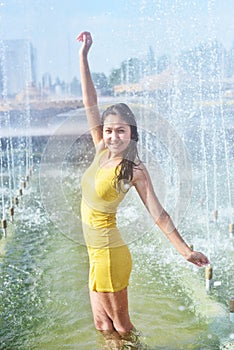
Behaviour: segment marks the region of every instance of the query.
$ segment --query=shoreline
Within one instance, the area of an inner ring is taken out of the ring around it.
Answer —
[[[68,99],[41,99],[25,101],[9,100],[5,102],[3,101],[0,106],[0,113],[8,112],[13,111],[23,111],[27,109],[32,110],[45,111],[43,110],[53,109],[58,110],[65,109],[69,109],[67,108],[73,109],[83,107],[83,104],[82,99],[66,98]]]
[[[77,110],[83,107],[82,100],[76,99],[67,99],[63,100],[39,100],[33,101],[27,104],[22,102],[18,102],[16,101],[0,106],[0,117],[5,119],[6,121],[5,127],[9,129],[10,128],[13,133],[17,134],[22,128],[25,123],[32,128],[48,128],[54,118],[60,114],[65,113],[72,111]],[[5,134],[6,138],[9,131]]]

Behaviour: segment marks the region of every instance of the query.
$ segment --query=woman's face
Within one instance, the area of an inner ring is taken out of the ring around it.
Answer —
[[[131,129],[129,125],[118,115],[109,114],[105,119],[103,127],[103,138],[105,145],[106,145],[113,156],[121,156],[130,143],[131,137]]]

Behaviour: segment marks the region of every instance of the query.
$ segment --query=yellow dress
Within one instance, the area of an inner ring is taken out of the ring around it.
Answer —
[[[116,225],[116,214],[118,206],[125,196],[125,192],[116,190],[113,185],[113,181],[115,174],[115,167],[107,168],[100,166],[100,160],[106,149],[95,156],[94,160],[90,167],[86,170],[82,178],[82,194],[81,211],[83,231],[89,255],[90,268],[89,275],[89,287],[92,291],[105,292],[115,292],[123,289],[128,286],[132,265],[131,255],[127,246],[123,240]]]

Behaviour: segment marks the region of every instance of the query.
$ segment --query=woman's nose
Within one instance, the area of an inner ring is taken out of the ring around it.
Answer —
[[[118,133],[115,131],[113,131],[111,135],[112,140],[114,140],[118,139]]]

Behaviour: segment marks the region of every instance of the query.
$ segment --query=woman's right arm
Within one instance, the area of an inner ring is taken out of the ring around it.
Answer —
[[[92,44],[92,38],[90,32],[81,32],[77,38],[77,40],[83,43],[81,48],[79,52],[80,56],[80,66],[81,82],[83,102],[86,110],[86,114],[91,133],[93,141],[96,147],[102,139],[102,132],[100,114],[97,103],[97,96],[95,88],[92,79],[89,66],[88,59],[88,54]]]

